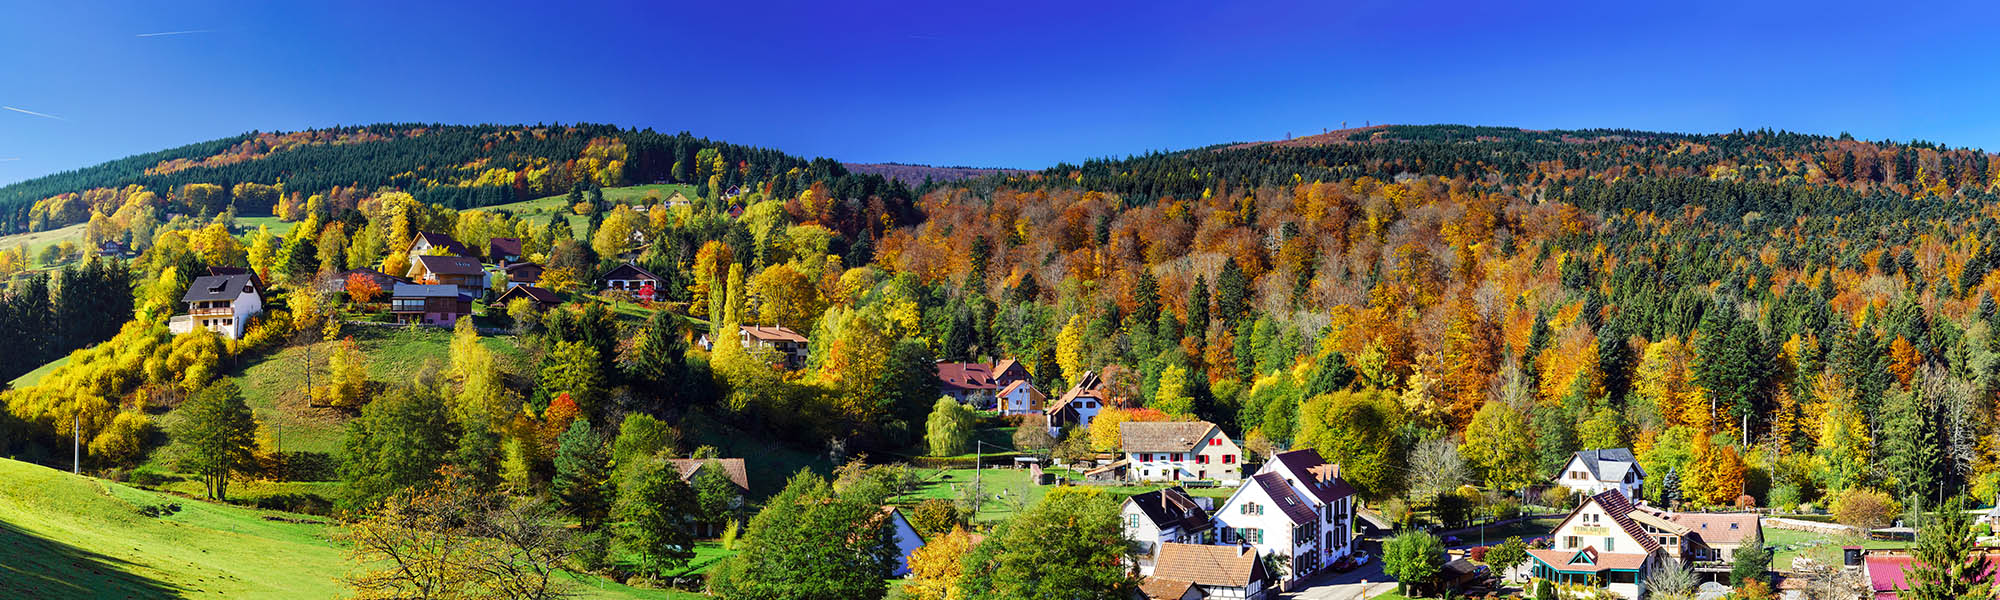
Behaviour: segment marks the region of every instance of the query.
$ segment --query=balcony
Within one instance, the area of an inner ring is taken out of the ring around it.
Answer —
[[[191,309],[189,314],[194,317],[225,317],[234,316],[233,308],[226,306],[222,307],[198,308]]]

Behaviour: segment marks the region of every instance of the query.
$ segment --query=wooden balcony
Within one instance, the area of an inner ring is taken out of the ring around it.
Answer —
[[[201,308],[191,309],[189,315],[196,317],[224,317],[233,316],[233,308],[229,307],[215,307],[213,308]]]

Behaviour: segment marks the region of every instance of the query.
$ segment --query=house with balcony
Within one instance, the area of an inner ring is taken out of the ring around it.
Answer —
[[[247,273],[227,275],[208,275],[193,279],[181,301],[187,305],[188,314],[171,317],[168,329],[175,334],[188,333],[198,328],[215,332],[230,339],[241,339],[250,318],[263,312],[262,288],[255,276]]]
[[[417,264],[410,273],[410,279],[417,283],[427,285],[449,285],[458,287],[476,296],[483,293],[488,286],[488,278],[482,264],[476,259],[458,256],[427,256],[416,257]]]
[[[1194,498],[1179,487],[1170,487],[1129,497],[1121,506],[1121,521],[1126,537],[1134,542],[1134,557],[1141,574],[1151,575],[1160,547],[1166,543],[1206,544],[1214,541],[1213,526],[1209,511],[1213,501],[1207,498]]]
[[[391,314],[402,322],[444,326],[454,326],[459,319],[469,317],[472,312],[473,297],[454,285],[398,284],[391,293]]]
[[[1286,557],[1283,569],[1270,575],[1281,585],[1288,586],[1320,573],[1355,552],[1353,521],[1358,508],[1357,490],[1340,476],[1339,466],[1326,463],[1315,449],[1286,451],[1270,458],[1214,512],[1220,543],[1253,547],[1260,556],[1274,554]]]
[[[629,262],[617,266],[600,277],[601,287],[604,292],[625,292],[645,301],[653,301],[666,286],[664,279],[635,264]]]
[[[1140,481],[1236,481],[1241,479],[1242,453],[1240,447],[1227,437],[1217,425],[1205,421],[1188,422],[1127,422],[1119,424],[1122,450],[1128,466],[1128,476]]]
[[[1582,495],[1588,496],[1614,489],[1630,499],[1639,498],[1643,492],[1645,474],[1630,449],[1612,448],[1581,451],[1574,453],[1553,482]]]
[[[1640,600],[1646,594],[1645,581],[1669,554],[1661,542],[1675,528],[1670,521],[1653,513],[1636,509],[1631,499],[1618,490],[1612,488],[1589,496],[1556,527],[1552,534],[1552,549],[1529,549],[1531,576],[1563,584],[1582,585],[1602,588],[1629,600]],[[1680,539],[1666,539],[1670,544],[1679,545]]]

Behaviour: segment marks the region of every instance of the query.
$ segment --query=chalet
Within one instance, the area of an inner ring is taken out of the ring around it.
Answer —
[[[1017,415],[1040,414],[1048,401],[1048,397],[1027,380],[1015,380],[996,393],[996,409],[1003,415]]]
[[[1170,581],[1184,581],[1199,589],[1203,598],[1236,598],[1255,600],[1264,599],[1272,578],[1266,570],[1257,549],[1245,547],[1172,543],[1162,543],[1153,573],[1154,578]]]
[[[545,310],[562,304],[562,298],[550,290],[530,285],[521,286],[511,287],[497,297],[494,303],[500,306],[506,306],[516,299],[528,299],[536,309]]]
[[[439,249],[447,255],[465,257],[470,256],[471,252],[461,243],[448,234],[443,234],[424,232],[418,232],[407,253],[413,258],[422,255],[434,254],[433,248]]]
[[[1013,359],[1003,359],[993,364],[991,371],[991,377],[997,388],[1004,388],[1016,382],[1030,382],[1031,378],[1025,367]]]
[[[417,283],[427,285],[451,285],[466,289],[475,294],[485,291],[488,284],[486,275],[482,265],[475,259],[457,256],[433,256],[427,255],[415,257],[416,265],[410,273],[410,278]]]
[[[1128,497],[1121,507],[1121,521],[1127,538],[1135,543],[1134,554],[1141,574],[1151,574],[1155,568],[1157,554],[1162,543],[1204,544],[1213,542],[1214,537],[1207,499],[1196,500],[1179,487],[1170,487]]]
[[[739,326],[739,338],[745,349],[776,353],[781,359],[785,367],[795,369],[803,366],[807,357],[809,342],[805,336],[783,326],[751,326]]]
[[[357,277],[373,282],[385,294],[391,291],[397,283],[415,283],[409,280],[388,275],[372,268],[363,267],[339,272],[332,277],[320,280],[318,289],[323,292],[342,292],[348,289],[349,281]]]
[[[1340,477],[1338,465],[1327,465],[1316,450],[1302,449],[1281,453],[1265,463],[1226,500],[1215,513],[1221,543],[1248,545],[1261,554],[1273,554],[1286,557],[1285,569],[1271,576],[1289,585],[1318,573],[1354,553],[1353,523],[1358,507],[1356,489]]]
[[[887,526],[891,529],[898,555],[897,561],[890,574],[895,577],[903,577],[910,573],[909,562],[912,554],[926,543],[910,522],[896,506],[888,505],[881,508],[881,517],[888,520]]]
[[[488,262],[504,266],[510,265],[522,260],[522,242],[520,238],[514,237],[496,237],[489,240],[486,257]]]
[[[1630,498],[1637,498],[1642,494],[1645,474],[1631,451],[1623,448],[1614,448],[1582,451],[1576,452],[1553,482],[1588,497],[1608,490],[1616,490]]]
[[[255,276],[248,274],[212,275],[198,277],[192,281],[182,299],[188,306],[188,314],[173,316],[169,322],[169,330],[174,333],[187,333],[199,328],[215,332],[231,339],[241,339],[250,318],[263,312],[262,289]]]
[[[599,278],[602,283],[602,289],[607,292],[620,291],[631,293],[642,300],[652,301],[657,290],[664,289],[666,284],[664,279],[632,263],[627,262],[613,269]]]
[[[1087,427],[1097,414],[1106,407],[1107,395],[1100,377],[1094,372],[1086,371],[1075,385],[1060,398],[1044,407],[1045,420],[1051,436],[1060,439],[1062,430],[1071,426]]]
[[[470,294],[461,292],[459,286],[444,284],[399,284],[395,285],[391,294],[391,312],[399,321],[434,325],[453,326],[459,319],[471,316],[473,299]]]
[[[542,265],[531,262],[515,262],[502,267],[507,279],[507,287],[511,288],[526,285],[539,285],[545,269]]]
[[[1588,497],[1557,526],[1552,535],[1553,549],[1531,549],[1531,571],[1534,577],[1561,583],[1600,587],[1629,600],[1638,600],[1645,596],[1645,580],[1668,554],[1657,537],[1664,521],[1651,513],[1637,510],[1628,496],[1615,489],[1602,491]]]
[[[123,242],[118,240],[106,240],[98,244],[97,255],[106,258],[126,258],[135,256],[130,246]]]
[[[946,362],[941,361],[936,363],[940,388],[943,394],[964,404],[983,409],[992,407],[995,392],[998,388],[992,377],[991,367],[984,363]]]
[[[1220,480],[1236,481],[1241,479],[1242,450],[1214,424],[1206,421],[1189,422],[1127,422],[1119,424],[1121,447],[1135,477],[1141,481]]]

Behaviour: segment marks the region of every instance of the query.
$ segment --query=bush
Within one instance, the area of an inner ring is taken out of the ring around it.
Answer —
[[[164,472],[150,466],[141,466],[130,471],[126,477],[126,482],[140,487],[156,488],[167,483],[185,479],[175,474]]]
[[[1868,489],[1856,488],[1841,493],[1833,502],[1832,509],[1836,519],[1839,523],[1867,531],[1884,526],[1895,515],[1902,510],[1887,493]]]
[[[1539,499],[1543,506],[1560,509],[1569,509],[1573,494],[1569,488],[1562,486],[1555,486],[1541,491]]]
[[[322,496],[310,493],[286,493],[257,497],[249,501],[251,507],[266,510],[273,510],[320,516],[332,516],[334,502]]]

